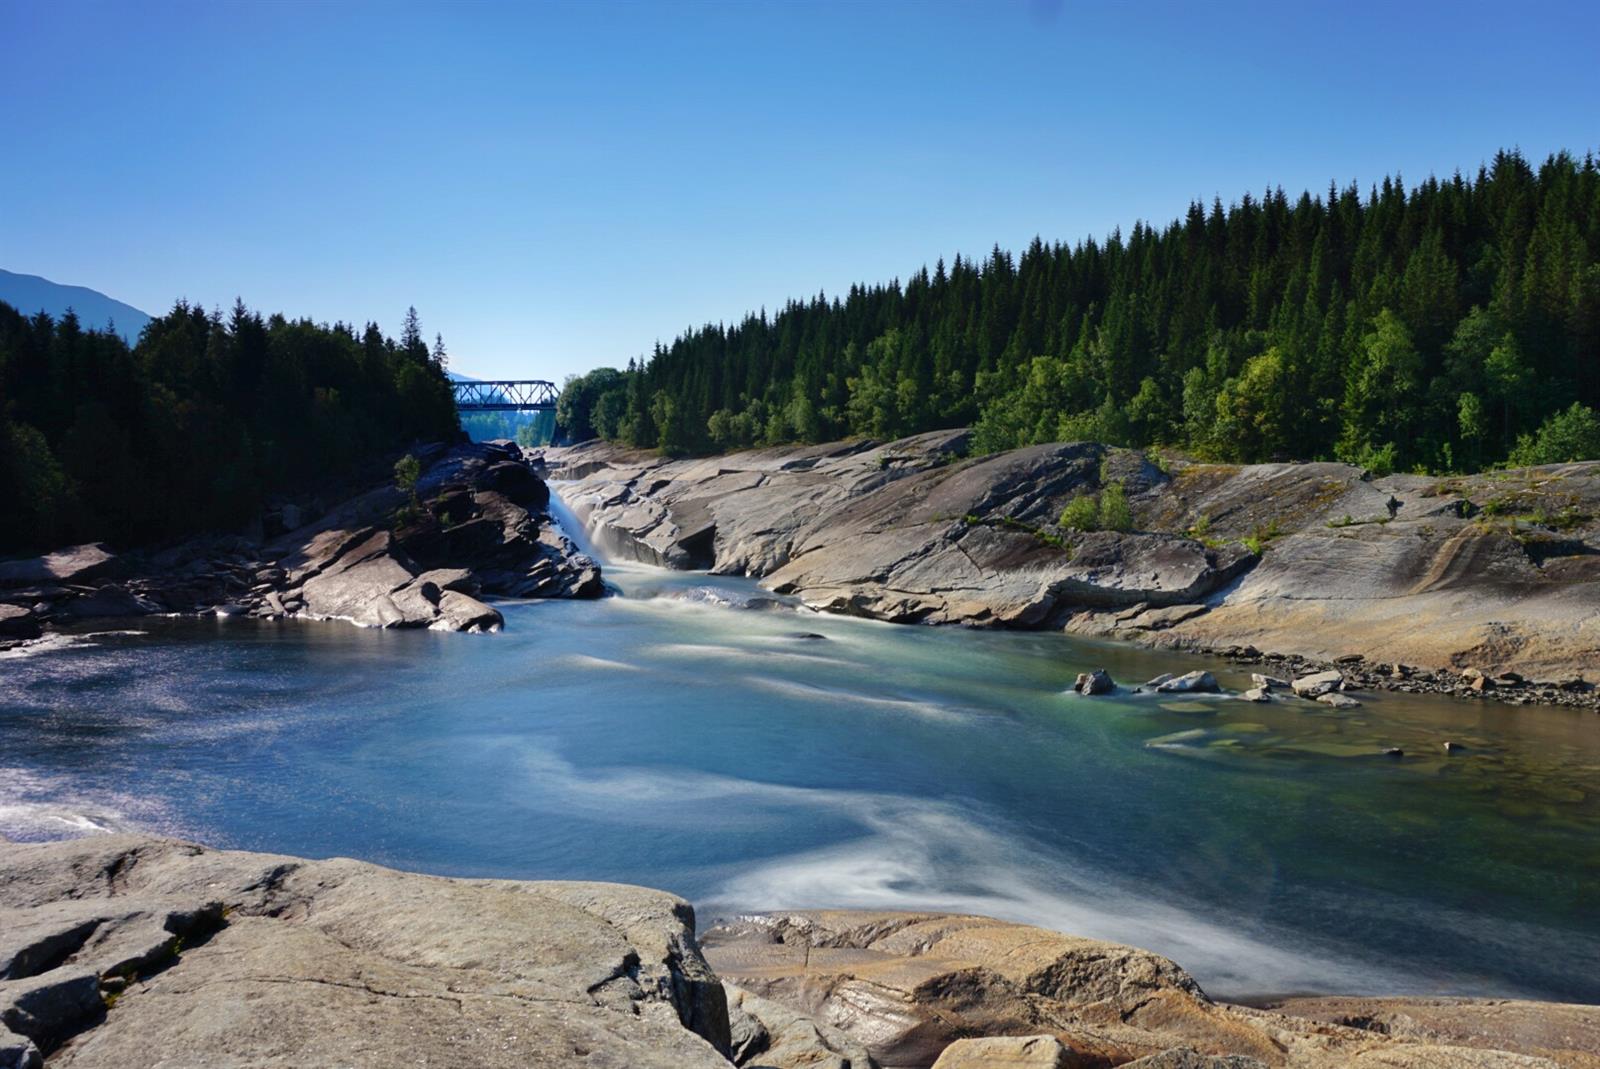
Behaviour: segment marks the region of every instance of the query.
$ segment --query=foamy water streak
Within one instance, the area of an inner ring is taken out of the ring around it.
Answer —
[[[730,877],[700,899],[705,917],[765,910],[844,908],[975,913],[1140,946],[1168,955],[1201,975],[1218,994],[1302,990],[1416,990],[1418,979],[1275,930],[1252,933],[1246,918],[1209,919],[1160,900],[1149,892],[1027,837],[1002,819],[967,805],[870,792],[795,787],[742,779],[618,767],[582,773],[550,749],[535,748],[522,758],[542,787],[570,812],[667,825],[694,824],[713,810],[719,819],[744,827],[804,820],[820,813],[857,822],[860,835],[836,845],[772,859]]]

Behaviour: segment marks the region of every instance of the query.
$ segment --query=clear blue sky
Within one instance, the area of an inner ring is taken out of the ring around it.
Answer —
[[[394,332],[408,303],[448,341],[455,369],[479,375],[561,375],[625,361],[689,326],[862,281],[901,277],[941,256],[1103,233],[1139,218],[1167,222],[1191,200],[1282,185],[1291,192],[1401,171],[1408,181],[1475,167],[1502,145],[1533,155],[1600,147],[1600,5],[1585,3],[947,3],[630,4],[88,3],[0,0],[0,98],[7,120],[0,174],[0,267],[90,286],[155,313],[180,297],[226,308],[237,294],[263,310],[379,324]]]

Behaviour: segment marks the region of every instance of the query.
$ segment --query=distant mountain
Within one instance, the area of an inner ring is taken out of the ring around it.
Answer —
[[[31,316],[41,310],[58,319],[70,308],[75,311],[83,327],[104,330],[109,323],[114,323],[116,331],[132,345],[152,317],[140,310],[86,287],[59,284],[38,276],[15,273],[0,269],[0,300]]]

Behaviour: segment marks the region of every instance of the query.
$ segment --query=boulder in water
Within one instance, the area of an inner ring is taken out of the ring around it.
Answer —
[[[1221,688],[1212,674],[1204,670],[1196,670],[1177,677],[1169,678],[1157,686],[1158,692],[1173,693],[1220,693]]]
[[[1091,672],[1079,673],[1074,684],[1074,690],[1083,695],[1099,695],[1111,693],[1115,690],[1116,684],[1105,669],[1097,668]]]
[[[1343,674],[1337,670],[1332,669],[1310,674],[1296,678],[1292,684],[1292,688],[1297,695],[1308,698],[1315,698],[1340,688],[1343,682]]]

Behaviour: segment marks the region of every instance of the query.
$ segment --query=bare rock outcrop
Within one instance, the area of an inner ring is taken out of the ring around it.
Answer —
[[[0,642],[36,638],[41,623],[162,613],[197,613],[346,621],[369,628],[424,627],[457,631],[491,631],[503,625],[502,615],[481,597],[597,597],[604,591],[599,566],[572,543],[548,515],[549,489],[518,448],[506,442],[419,449],[422,464],[415,507],[399,489],[387,483],[339,502],[318,517],[263,543],[239,537],[200,539],[161,551],[115,555],[103,545],[78,546],[39,558],[0,564]],[[277,514],[299,520],[299,510],[285,507]]]
[[[1090,443],[1042,445],[984,457],[966,457],[966,432],[950,430],[887,443],[860,442],[761,450],[708,459],[675,461],[595,442],[545,454],[576,510],[607,549],[664,565],[749,575],[816,608],[902,622],[1052,628],[1200,651],[1254,650],[1322,665],[1343,657],[1408,664],[1435,675],[1475,667],[1494,680],[1506,673],[1550,686],[1506,695],[1485,684],[1474,694],[1510,700],[1578,701],[1574,694],[1592,693],[1600,650],[1600,461],[1458,477],[1372,476],[1355,466],[1335,463],[1228,465],[1165,459]],[[1132,512],[1129,530],[1075,530],[1059,523],[1066,504],[1119,485]]]
[[[43,844],[0,844],[0,1067],[100,1069],[420,1065],[624,1067],[631,1069],[953,1069],[967,1065],[1169,1069],[1335,1069],[1539,1069],[1600,1067],[1600,1008],[1491,1000],[1331,998],[1290,999],[1262,1009],[1215,1003],[1179,965],[1148,951],[980,917],[930,913],[796,912],[746,917],[711,930],[700,950],[691,906],[668,893],[615,884],[452,879],[399,872],[343,858],[323,861],[210,849],[168,838],[105,836]]]
[[[729,1040],[726,997],[693,942],[693,910],[679,898],[646,889],[608,884],[457,880],[402,873],[348,860],[308,861],[279,856],[216,851],[168,840],[104,837],[41,845],[0,845],[0,1055],[8,1066],[117,1067],[310,1066],[470,1065],[483,1067],[549,1065],[726,1069]]]
[[[1463,1002],[1453,1009],[1435,1010],[1438,1000],[1348,1000],[1356,1009],[1329,1004],[1340,1000],[1292,1000],[1270,1010],[1216,1004],[1180,966],[1148,951],[985,918],[939,914],[820,911],[749,916],[712,929],[703,937],[707,961],[725,980],[799,1012],[857,1041],[886,1069],[991,1065],[1197,1069],[1448,1067],[1456,1069],[1554,1069],[1557,1065],[1591,1067],[1600,1048],[1595,1007],[1518,1003]],[[1384,1024],[1404,1019],[1409,1007],[1418,1007],[1423,1018],[1406,1027]],[[1484,1030],[1474,1032],[1478,1009],[1485,1009]],[[1519,1022],[1544,1022],[1518,1036]],[[1373,1001],[1388,1009],[1366,1012]]]

